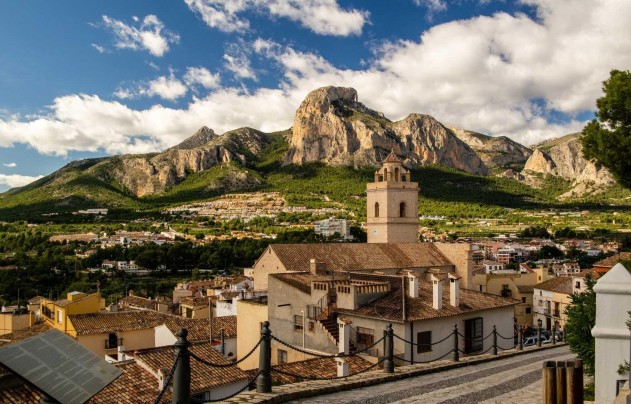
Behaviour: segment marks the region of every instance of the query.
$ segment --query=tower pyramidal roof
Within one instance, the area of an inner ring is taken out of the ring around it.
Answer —
[[[402,163],[402,162],[394,152],[392,149],[390,153],[383,161],[383,163]]]

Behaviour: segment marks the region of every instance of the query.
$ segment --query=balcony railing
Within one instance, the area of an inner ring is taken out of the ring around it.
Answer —
[[[506,297],[508,298],[512,297],[512,290],[508,289],[502,289],[501,291],[501,295],[502,297]]]

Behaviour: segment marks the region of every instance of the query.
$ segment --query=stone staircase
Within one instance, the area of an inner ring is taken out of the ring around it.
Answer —
[[[338,345],[339,343],[339,327],[337,321],[338,316],[337,312],[332,312],[318,318],[318,321],[323,328],[327,333],[331,341]],[[351,340],[350,343],[350,352],[354,352],[358,350]],[[325,313],[323,310],[323,314]]]

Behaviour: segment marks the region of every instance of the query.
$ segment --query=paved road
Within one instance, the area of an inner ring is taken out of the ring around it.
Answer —
[[[428,404],[433,403],[453,404],[460,403],[538,403],[542,402],[541,379],[542,361],[547,360],[565,360],[574,358],[567,346],[535,352],[505,359],[411,378],[399,381],[321,396],[299,401],[303,403],[351,403],[355,404],[414,403]]]

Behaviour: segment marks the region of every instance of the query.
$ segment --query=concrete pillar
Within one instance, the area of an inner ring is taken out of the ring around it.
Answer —
[[[339,329],[339,333],[338,350],[339,353],[343,353],[345,355],[349,355],[350,351],[350,324],[338,317],[337,321]]]
[[[337,376],[340,377],[345,377],[349,375],[349,366],[347,361],[343,358],[337,357],[335,359],[337,367]]]
[[[594,287],[596,295],[596,323],[591,333],[595,338],[595,403],[612,403],[616,396],[616,385],[619,380],[629,379],[627,375],[621,375],[617,373],[618,367],[624,360],[630,358],[630,344],[631,334],[626,324],[631,308],[631,275],[622,264],[618,264],[599,279]]]

